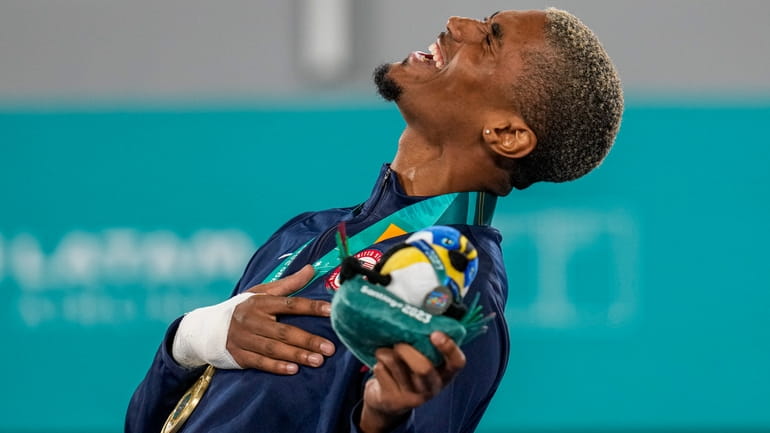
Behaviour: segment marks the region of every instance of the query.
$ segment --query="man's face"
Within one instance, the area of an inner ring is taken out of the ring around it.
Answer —
[[[380,66],[375,72],[375,81],[382,96],[388,100],[395,100],[408,120],[443,122],[466,119],[479,110],[510,108],[509,88],[522,69],[521,53],[526,49],[536,49],[543,46],[545,17],[544,11],[503,11],[482,20],[452,17],[447,21],[447,30],[439,34],[436,42],[429,47],[429,52],[414,51],[403,62]]]

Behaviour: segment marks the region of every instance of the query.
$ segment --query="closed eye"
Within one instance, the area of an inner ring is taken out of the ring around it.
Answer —
[[[491,26],[492,35],[498,40],[502,39],[502,30],[499,24],[500,23],[493,23]]]

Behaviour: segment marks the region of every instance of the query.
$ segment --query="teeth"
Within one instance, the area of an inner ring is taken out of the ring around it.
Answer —
[[[438,48],[437,43],[433,42],[429,47],[429,50],[433,56],[433,57],[435,61],[435,65],[437,69],[441,69],[444,65],[443,58],[441,57],[440,52]]]
[[[423,63],[429,62],[432,60],[433,56],[432,54],[427,53],[420,51],[419,51],[414,52],[414,53],[417,60]]]

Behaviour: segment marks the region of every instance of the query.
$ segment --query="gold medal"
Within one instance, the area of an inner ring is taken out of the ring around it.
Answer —
[[[216,370],[213,366],[209,365],[201,376],[182,397],[167,419],[160,433],[174,433],[178,431],[189,417],[200,401],[203,395],[210,384],[213,376]]]

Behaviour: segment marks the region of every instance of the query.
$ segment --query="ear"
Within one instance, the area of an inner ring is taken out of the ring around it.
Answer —
[[[493,151],[502,156],[513,159],[521,158],[529,154],[535,147],[537,143],[537,138],[534,132],[518,114],[506,113],[503,115],[498,114],[484,124],[482,131],[482,139]]]

